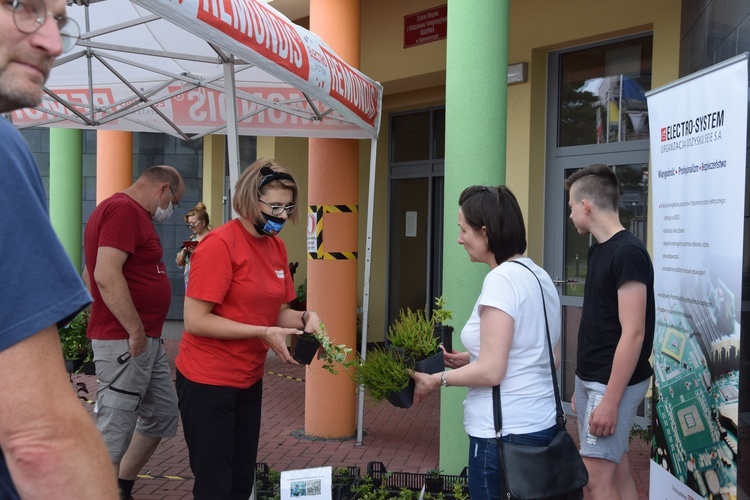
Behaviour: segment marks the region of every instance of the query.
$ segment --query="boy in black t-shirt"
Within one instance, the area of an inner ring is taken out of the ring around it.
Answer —
[[[638,497],[628,464],[628,439],[637,408],[645,396],[653,372],[648,360],[652,351],[655,316],[652,263],[644,244],[623,227],[619,219],[619,183],[612,169],[604,165],[593,165],[576,172],[565,181],[565,187],[570,193],[570,218],[581,235],[589,233],[597,240],[589,249],[582,317],[579,329],[575,394],[572,400],[573,409],[579,412],[578,422],[582,456],[589,472],[590,479],[585,492],[587,498],[604,499]]]

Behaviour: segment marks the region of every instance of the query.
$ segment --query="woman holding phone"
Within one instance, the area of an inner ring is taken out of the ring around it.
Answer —
[[[196,206],[185,215],[185,220],[187,227],[191,229],[193,233],[188,240],[183,241],[183,246],[177,254],[175,259],[177,266],[184,269],[184,273],[185,289],[187,289],[190,266],[190,259],[195,248],[200,241],[210,232],[209,217],[205,206],[202,202],[198,202]]]

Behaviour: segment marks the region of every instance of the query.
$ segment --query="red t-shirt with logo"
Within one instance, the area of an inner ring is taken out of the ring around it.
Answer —
[[[159,338],[171,303],[171,286],[162,258],[163,250],[149,212],[129,196],[123,193],[118,193],[98,204],[88,221],[84,236],[84,246],[93,299],[87,335],[91,339],[113,340],[130,338],[128,333],[107,307],[93,278],[96,267],[96,260],[99,247],[111,247],[126,252],[128,256],[121,270],[127,282],[131,297],[144,327],[146,336]]]
[[[267,236],[256,238],[243,227],[239,219],[235,219],[207,233],[196,248],[191,258],[190,277],[186,296],[214,304],[213,314],[248,325],[275,326],[281,306],[295,298],[294,284],[288,267],[288,259],[285,244],[280,238]],[[258,338],[231,340],[194,335],[186,330],[183,334],[178,355],[175,362],[178,369],[188,379],[197,383],[247,389],[262,378],[268,346]]]

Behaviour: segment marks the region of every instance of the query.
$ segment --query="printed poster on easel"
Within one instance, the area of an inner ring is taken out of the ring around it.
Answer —
[[[651,499],[737,497],[737,458],[739,359],[743,225],[745,206],[745,187],[748,90],[748,53],[734,58],[647,93],[650,124],[650,132],[653,221],[653,259],[655,275],[656,323],[653,353],[654,381],[653,433],[649,495]]]

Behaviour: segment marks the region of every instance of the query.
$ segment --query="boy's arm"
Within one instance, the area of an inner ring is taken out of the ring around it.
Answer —
[[[637,281],[629,281],[622,284],[618,290],[618,311],[622,334],[614,355],[611,373],[602,401],[591,414],[590,423],[590,431],[593,435],[605,437],[615,433],[617,423],[619,404],[622,396],[634,371],[639,358],[645,336],[645,323],[647,299],[647,289],[645,284]]]

